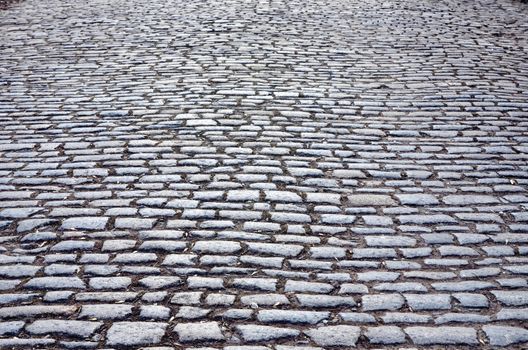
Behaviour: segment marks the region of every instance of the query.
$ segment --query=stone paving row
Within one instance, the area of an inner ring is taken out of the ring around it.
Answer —
[[[528,5],[516,1],[320,0],[212,0],[188,1],[26,0],[0,11],[0,348],[97,349],[282,350],[440,348],[467,349],[524,348],[528,340]]]

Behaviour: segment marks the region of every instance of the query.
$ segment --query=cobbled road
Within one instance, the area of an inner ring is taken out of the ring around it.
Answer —
[[[148,0],[27,0],[3,4],[0,21],[0,348],[47,349],[204,349],[245,350],[388,349],[523,349],[528,343],[528,4],[511,0]]]

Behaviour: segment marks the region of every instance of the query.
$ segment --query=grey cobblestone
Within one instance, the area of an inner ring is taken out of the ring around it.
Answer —
[[[148,276],[137,281],[142,285],[150,289],[162,289],[179,285],[181,283],[181,279],[177,277],[165,276]]]
[[[241,325],[236,328],[241,334],[242,339],[249,342],[255,342],[266,341],[284,338],[292,338],[297,336],[301,333],[298,330],[292,329],[283,328],[267,326],[255,325]]]
[[[276,289],[277,280],[268,278],[235,278],[232,282],[233,286],[243,289],[252,290],[275,291]]]
[[[405,342],[405,335],[402,330],[398,327],[394,326],[381,326],[377,327],[369,327],[366,332],[366,336],[372,344],[397,344]]]
[[[435,344],[442,345],[473,345],[478,344],[477,335],[475,329],[467,327],[445,327],[443,326],[434,328],[430,327],[411,327],[405,328],[405,331],[416,345],[431,345]]]
[[[414,323],[423,324],[431,322],[433,318],[431,315],[420,314],[412,312],[386,312],[382,317],[383,322],[388,324],[395,323],[405,323],[412,324]]]
[[[83,305],[79,314],[79,318],[98,319],[124,319],[132,314],[132,305],[117,304],[119,305],[109,304],[95,304],[93,305]]]
[[[439,201],[434,196],[426,194],[400,194],[396,195],[401,204],[406,205],[426,206],[435,205],[439,203]]]
[[[117,322],[113,324],[107,332],[106,339],[107,339],[106,344],[110,346],[124,346],[147,345],[155,344],[160,342],[167,326],[165,323],[149,322],[131,322],[128,321],[124,322]]]
[[[106,226],[108,219],[107,217],[83,217],[79,218],[69,218],[64,220],[62,224],[61,228],[67,230],[71,229],[80,230],[103,230]]]
[[[358,339],[360,335],[360,328],[358,327],[341,325],[339,326],[328,326],[311,329],[304,332],[318,345],[323,346],[344,346],[351,347],[355,346]]]
[[[397,294],[380,294],[376,295],[366,295],[362,296],[361,305],[365,311],[382,310],[396,310],[402,307],[404,303],[404,299],[401,295]]]
[[[356,304],[355,300],[351,297],[334,296],[324,295],[300,294],[296,294],[296,298],[301,305],[305,307],[312,307],[317,308],[326,307],[349,306],[354,307]]]
[[[296,324],[316,324],[320,322],[329,317],[329,312],[317,311],[308,311],[286,310],[263,310],[258,312],[257,319],[262,322],[266,323],[270,323],[274,322],[283,323],[281,322]]]
[[[131,279],[128,277],[95,277],[90,279],[89,286],[94,289],[126,289],[131,283]]]
[[[490,325],[488,326],[484,326],[483,329],[486,334],[492,346],[507,346],[519,343],[528,341],[528,332],[525,328],[506,326],[500,326]]]
[[[178,337],[181,342],[194,342],[215,341],[219,341],[224,340],[224,336],[217,322],[204,322],[202,323],[183,323],[177,324],[174,328],[174,332],[178,333]]]
[[[334,288],[331,284],[325,283],[310,282],[298,281],[288,280],[286,283],[284,288],[285,292],[302,292],[323,293],[327,293],[331,292]]]
[[[480,294],[468,293],[457,293],[453,294],[453,296],[462,306],[467,307],[474,307],[478,308],[483,307],[488,307],[489,303],[489,302],[485,295]]]
[[[18,334],[21,330],[24,327],[25,323],[24,321],[7,321],[5,322],[0,322],[0,335],[4,336]]]
[[[0,339],[0,346],[8,348],[9,347],[25,347],[46,346],[51,346],[56,343],[56,339],[42,338],[32,338],[28,339],[14,338],[9,338],[5,339]]]
[[[527,5],[522,1],[326,1],[319,0],[235,1],[72,1],[0,0],[0,314],[0,348],[116,348],[260,350],[317,350],[334,348],[423,349],[430,347],[526,348],[528,251],[528,157],[528,77],[525,59]]]
[[[0,317],[5,318],[14,318],[18,317],[29,318],[37,316],[46,315],[60,315],[67,316],[73,314],[77,310],[77,306],[57,305],[25,305],[23,306],[18,306],[4,307],[0,308]]]
[[[511,306],[519,306],[528,305],[528,291],[493,291],[491,292],[500,303],[504,305]]]
[[[448,294],[428,294],[426,299],[422,294],[403,294],[411,310],[426,310],[451,309],[451,296]]]
[[[262,306],[269,306],[286,305],[290,304],[289,300],[285,295],[281,294],[256,294],[254,295],[246,295],[241,297],[240,300],[242,304],[246,305],[255,306],[253,305]]]
[[[181,308],[180,306],[178,313],[174,317],[179,318],[187,320],[200,319],[205,317],[211,313],[211,310],[207,309],[203,309],[198,307],[186,306],[182,306]]]
[[[86,338],[92,335],[96,330],[102,326],[102,322],[81,321],[69,320],[37,320],[25,327],[26,331],[33,335],[48,335],[57,333]]]
[[[86,287],[83,281],[77,277],[38,277],[31,279],[24,285],[26,288],[37,289],[68,289],[72,288],[77,289],[83,289]]]

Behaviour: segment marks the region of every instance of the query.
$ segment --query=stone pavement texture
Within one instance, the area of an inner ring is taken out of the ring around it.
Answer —
[[[26,0],[0,11],[0,348],[91,349],[173,349],[276,350],[437,348],[468,349],[522,348],[528,345],[528,48],[528,5],[510,0],[463,1],[379,0],[165,0]]]

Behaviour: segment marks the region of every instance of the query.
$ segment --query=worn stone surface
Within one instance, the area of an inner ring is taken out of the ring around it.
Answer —
[[[318,345],[323,346],[330,346],[334,347],[339,346],[343,346],[347,347],[355,346],[360,334],[360,328],[358,327],[341,325],[342,326],[326,326],[313,329],[310,329],[304,332]]]
[[[217,322],[203,322],[201,323],[181,323],[177,324],[174,328],[174,332],[177,333],[179,340],[185,343],[194,342],[220,341],[224,340],[224,336]]]
[[[253,325],[241,325],[236,328],[241,334],[243,340],[250,342],[268,341],[283,338],[292,338],[297,336],[301,333],[298,330],[294,329],[283,328],[267,326]]]
[[[96,304],[92,305],[88,304],[87,305],[83,305],[79,314],[79,318],[100,319],[124,319],[132,314],[132,306],[123,304]]]
[[[425,327],[411,327],[405,328],[405,331],[416,345],[431,345],[435,344],[446,345],[454,344],[459,345],[471,345],[478,344],[476,330],[469,327],[454,327],[443,326],[435,328]]]
[[[519,327],[503,326],[487,325],[482,328],[488,338],[491,345],[494,346],[508,346],[514,344],[522,343],[528,341],[528,332],[525,328]]]
[[[9,335],[18,334],[21,330],[24,327],[25,323],[24,321],[8,321],[4,322],[0,322],[0,335],[5,336]]]
[[[106,342],[108,345],[123,346],[148,345],[159,343],[164,335],[167,324],[156,322],[132,322],[127,321],[123,322],[114,322],[107,332],[106,338]]]
[[[82,337],[84,338],[92,335],[96,330],[102,326],[102,322],[81,321],[71,320],[38,320],[26,326],[26,331],[33,335],[46,335],[58,333],[78,337]]]
[[[405,335],[402,330],[398,327],[394,326],[380,326],[378,327],[369,327],[365,335],[371,343],[378,344],[397,344],[405,342]]]
[[[0,348],[107,349],[136,349],[308,350],[362,348],[525,348],[528,298],[528,97],[527,32],[528,4],[520,0],[454,1],[385,0],[163,1],[0,0]]]

